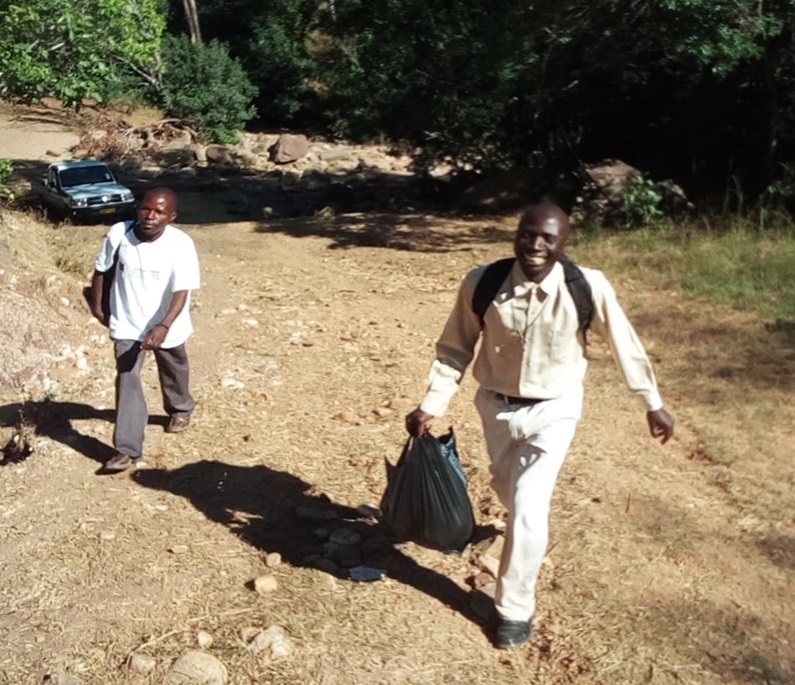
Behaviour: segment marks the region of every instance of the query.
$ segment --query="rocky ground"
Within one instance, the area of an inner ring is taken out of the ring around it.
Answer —
[[[493,651],[482,627],[503,512],[488,488],[487,461],[467,379],[448,417],[437,421],[437,432],[455,426],[478,523],[477,539],[460,555],[447,555],[390,539],[372,514],[385,486],[384,458],[396,461],[404,440],[402,417],[421,397],[434,343],[464,271],[508,252],[512,219],[454,218],[404,210],[272,216],[238,216],[186,182],[179,186],[183,222],[200,252],[204,282],[193,303],[196,334],[190,343],[197,410],[189,432],[166,435],[152,363],[145,376],[152,414],[146,440],[147,468],[130,475],[100,476],[100,465],[112,451],[113,357],[106,333],[88,315],[79,299],[105,226],[53,227],[28,211],[0,215],[0,442],[8,446],[0,475],[0,682],[4,685],[149,683],[314,684],[468,683],[784,685],[795,681],[791,610],[795,559],[791,446],[794,355],[791,346],[754,317],[649,288],[631,274],[613,280],[656,365],[665,399],[678,420],[678,435],[664,448],[648,438],[642,409],[622,384],[605,345],[593,337],[585,414],[553,502],[551,546],[542,574],[535,634],[530,645],[509,653]],[[0,149],[29,171],[75,145],[74,129],[43,113],[5,109]],[[385,570],[385,577],[368,583],[350,579],[357,564]],[[599,252],[578,253],[574,256],[598,267]]]

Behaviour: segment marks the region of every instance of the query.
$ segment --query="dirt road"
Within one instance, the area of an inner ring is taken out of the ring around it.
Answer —
[[[88,226],[54,229],[30,216],[4,214],[0,255],[5,366],[19,370],[5,385],[0,412],[3,444],[15,433],[20,407],[37,433],[29,459],[0,467],[0,684],[25,685],[72,675],[85,684],[162,683],[176,657],[198,648],[221,660],[235,685],[282,683],[366,685],[404,683],[685,684],[795,683],[792,607],[795,549],[791,447],[792,350],[768,338],[767,356],[750,357],[766,337],[763,321],[684,300],[675,293],[653,293],[629,278],[614,281],[654,360],[666,402],[679,421],[677,438],[663,448],[648,438],[642,407],[624,387],[605,346],[594,337],[585,414],[553,502],[551,547],[541,579],[535,635],[530,645],[508,654],[491,649],[470,589],[486,542],[450,557],[408,544],[394,546],[357,507],[378,502],[385,483],[383,458],[396,459],[404,439],[402,416],[419,400],[437,336],[464,271],[508,252],[511,222],[407,215],[342,216],[328,219],[186,225],[200,252],[204,282],[195,299],[196,333],[189,346],[198,408],[189,432],[167,436],[151,363],[145,377],[153,419],[147,431],[145,456],[151,467],[133,475],[99,476],[98,467],[111,451],[113,390],[112,351],[102,330],[82,308],[79,295],[105,228]],[[471,401],[474,383],[468,378],[449,415],[435,427],[455,426],[483,537],[503,513],[488,488],[486,454]],[[387,579],[371,583],[346,581],[344,565],[322,562],[324,541],[338,528],[358,534],[360,561],[388,569]],[[287,655],[250,651],[251,637],[272,626],[281,626],[290,640]],[[252,580],[271,574],[279,587],[268,594],[254,592]]]

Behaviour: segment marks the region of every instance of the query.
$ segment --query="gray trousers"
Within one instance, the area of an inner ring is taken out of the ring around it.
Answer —
[[[116,407],[117,411],[114,435],[114,446],[117,451],[132,457],[141,457],[143,450],[144,434],[148,419],[148,411],[141,376],[141,372],[146,351],[141,348],[141,342],[132,340],[116,340],[115,345],[116,369]],[[187,418],[195,407],[195,401],[189,391],[189,366],[185,344],[169,349],[158,349],[153,351],[157,366],[164,409],[169,416]]]

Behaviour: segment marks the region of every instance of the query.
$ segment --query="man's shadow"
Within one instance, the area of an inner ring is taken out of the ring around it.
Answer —
[[[139,470],[132,475],[133,480],[143,486],[172,493],[187,499],[210,520],[223,524],[243,541],[264,553],[278,552],[285,561],[294,566],[320,569],[339,578],[349,579],[349,567],[358,566],[385,570],[389,577],[427,594],[485,629],[484,618],[472,609],[472,594],[445,576],[422,566],[395,547],[395,540],[380,522],[366,512],[335,503],[326,496],[314,493],[310,484],[291,474],[264,466],[237,466],[218,461],[203,460],[171,470]]]
[[[109,409],[100,410],[90,405],[72,402],[61,402],[46,400],[15,403],[0,406],[0,426],[17,428],[16,435],[42,436],[65,445],[102,465],[116,453],[113,447],[93,436],[82,433],[74,427],[73,420],[101,420],[113,423],[115,419],[115,410]],[[8,444],[4,447],[0,460],[0,464],[23,460],[27,456],[21,446]],[[168,416],[150,416],[149,423],[166,426]],[[104,473],[101,467],[97,473]]]

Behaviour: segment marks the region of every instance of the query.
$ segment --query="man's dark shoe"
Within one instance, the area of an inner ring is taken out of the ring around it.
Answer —
[[[178,433],[182,432],[188,428],[190,424],[190,417],[181,417],[171,416],[165,431],[168,433]]]
[[[523,644],[529,641],[532,632],[531,625],[531,621],[516,621],[499,618],[497,624],[494,637],[494,646],[499,649],[509,649]]]
[[[141,458],[135,458],[125,454],[117,453],[104,464],[104,471],[109,472],[122,472],[137,466],[137,465]]]

